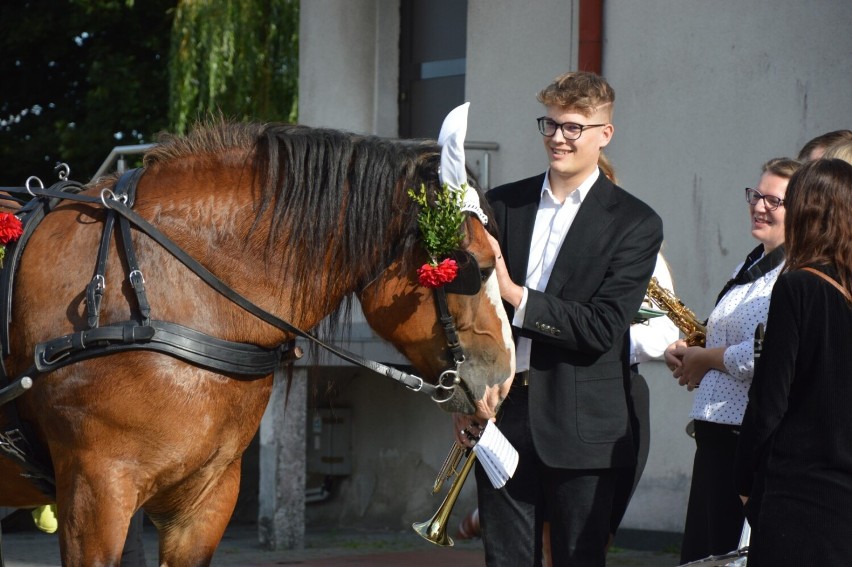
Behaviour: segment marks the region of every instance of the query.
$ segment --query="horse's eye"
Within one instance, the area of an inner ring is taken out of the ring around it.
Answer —
[[[493,267],[489,267],[487,268],[481,268],[480,271],[480,277],[482,282],[484,283],[488,280],[492,273],[493,273],[494,269]]]

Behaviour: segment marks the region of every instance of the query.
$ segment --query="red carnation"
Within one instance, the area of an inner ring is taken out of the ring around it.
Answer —
[[[421,285],[431,288],[435,288],[453,281],[457,275],[458,267],[457,263],[454,259],[446,258],[439,265],[425,264],[418,269],[419,281]]]
[[[13,214],[3,212],[5,213],[0,213],[0,245],[5,245],[16,240],[22,235],[23,229],[21,221]]]

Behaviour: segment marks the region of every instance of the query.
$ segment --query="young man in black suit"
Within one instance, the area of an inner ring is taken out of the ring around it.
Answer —
[[[498,427],[519,452],[520,462],[513,478],[502,488],[495,491],[481,467],[477,466],[478,501],[487,565],[512,567],[541,564],[541,525],[545,516],[550,520],[553,562],[555,566],[605,566],[616,468],[633,466],[635,459],[627,397],[629,389],[628,329],[643,299],[663,237],[661,219],[651,208],[608,180],[597,167],[599,155],[612,138],[613,88],[594,73],[572,72],[560,76],[537,95],[545,111],[537,121],[550,165],[545,173],[493,189],[488,194],[500,240],[492,242],[501,294],[509,313],[517,347],[517,375],[497,419]],[[455,415],[457,440],[468,445],[482,424],[476,417]]]

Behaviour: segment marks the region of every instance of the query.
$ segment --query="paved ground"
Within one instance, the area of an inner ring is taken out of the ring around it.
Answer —
[[[451,565],[455,567],[485,567],[480,540],[457,541],[454,548],[441,548],[424,541],[412,532],[311,531],[306,536],[305,550],[291,551],[268,551],[260,547],[255,526],[232,526],[226,534],[212,562],[213,567],[235,566],[244,567],[270,567],[284,565],[303,565],[309,567],[377,567],[382,566],[423,567]],[[60,565],[57,536],[34,531],[7,533],[2,534],[2,549],[6,567],[55,567]],[[677,565],[677,557],[670,553],[615,548],[609,555],[608,567],[671,567]],[[150,567],[156,565],[157,547],[155,531],[146,525],[145,532],[147,562]]]

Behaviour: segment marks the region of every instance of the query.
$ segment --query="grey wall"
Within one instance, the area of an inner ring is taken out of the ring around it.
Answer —
[[[311,0],[300,4],[300,32],[299,121],[305,124],[394,137],[397,132],[397,102],[399,19],[399,0]]]
[[[846,0],[820,0],[809,2],[793,0],[686,2],[609,0],[605,5],[606,38],[603,68],[617,90],[616,133],[609,151],[626,186],[648,200],[666,220],[667,256],[687,304],[704,313],[711,308],[715,294],[734,265],[753,247],[742,189],[757,182],[762,162],[777,156],[794,156],[807,140],[826,131],[852,127],[852,74],[848,57],[852,51],[852,7]]]
[[[548,165],[534,119],[542,114],[540,105],[535,98],[538,91],[554,77],[576,64],[576,42],[572,41],[577,25],[577,2],[561,0],[539,0],[535,2],[516,2],[499,0],[486,2],[470,1],[469,6],[466,99],[470,101],[468,139],[500,143],[500,149],[492,158],[491,186],[539,173]]]
[[[826,131],[852,127],[852,75],[848,58],[852,50],[852,8],[846,0],[689,1],[685,2],[609,0],[605,3],[603,72],[617,91],[614,138],[607,150],[625,187],[650,203],[663,216],[666,239],[663,252],[670,263],[678,296],[702,318],[708,315],[716,295],[733,270],[756,243],[750,236],[748,213],[742,190],[758,182],[761,164],[771,157],[794,156],[807,140]],[[682,529],[693,448],[683,429],[693,396],[678,387],[661,364],[642,369],[652,386],[652,446],[646,472],[625,519],[625,526],[669,530]]]

